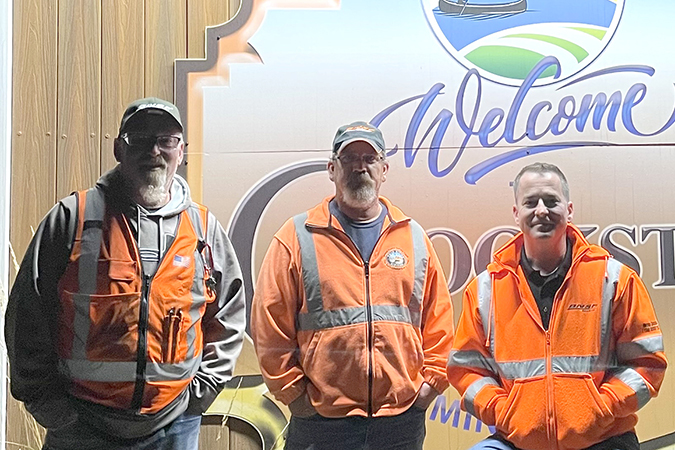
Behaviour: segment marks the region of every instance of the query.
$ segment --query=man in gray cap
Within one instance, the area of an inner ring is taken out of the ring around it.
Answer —
[[[11,392],[47,431],[44,449],[128,449],[197,450],[201,415],[232,376],[234,363],[241,349],[245,324],[245,305],[241,271],[230,242],[218,220],[203,206],[191,201],[187,182],[175,173],[184,156],[183,126],[176,105],[154,97],[134,101],[125,111],[113,149],[119,165],[101,177],[92,189],[77,192],[57,203],[41,223],[27,251],[8,301],[5,333],[11,369]]]
[[[261,268],[252,305],[251,327],[262,374],[271,393],[290,408],[292,414],[286,444],[286,449],[407,449],[422,449],[425,433],[425,409],[447,386],[445,367],[453,336],[452,306],[444,273],[431,243],[421,226],[378,194],[389,170],[382,133],[376,127],[364,122],[356,122],[339,128],[334,140],[332,154],[327,166],[329,177],[335,185],[335,196],[327,198],[314,208],[287,221],[274,237]]]

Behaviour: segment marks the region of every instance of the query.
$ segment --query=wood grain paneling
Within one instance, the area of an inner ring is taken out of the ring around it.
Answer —
[[[12,123],[11,195],[10,241],[17,256],[21,258],[33,234],[31,227],[36,228],[40,220],[54,203],[56,196],[57,70],[57,0],[24,0],[14,2],[14,17]],[[17,274],[11,266],[10,271],[11,280]]]
[[[241,0],[229,0],[229,5],[228,3],[229,9],[229,17],[231,18],[235,16],[240,6],[241,2]]]
[[[229,448],[233,450],[261,450],[261,445],[259,437],[253,427],[243,421],[235,419],[230,419],[228,423],[230,431],[230,435]]]
[[[144,80],[145,76],[144,65],[145,57],[144,32],[144,1],[132,0],[102,0],[102,36],[101,129],[101,174],[116,165],[113,153],[113,142],[117,134],[121,117],[127,105],[133,100],[144,97]]]
[[[217,2],[210,0],[190,0],[188,3],[187,23],[188,43],[188,58],[205,58],[205,27],[218,25],[228,21],[231,16],[230,11],[230,6],[227,1]]]
[[[173,68],[174,60],[178,58],[185,58],[187,54],[187,6],[185,0],[145,0],[145,95],[159,97],[170,101],[174,100]]]
[[[12,183],[10,237],[17,259],[21,259],[36,227],[55,201],[75,190],[90,187],[101,173],[115,165],[112,148],[122,113],[129,102],[140,97],[155,96],[174,101],[174,59],[189,57],[204,57],[205,27],[218,25],[228,20],[238,9],[240,0],[14,0]],[[199,449],[249,450],[261,448],[257,434],[249,425],[237,420],[228,420],[225,425],[204,424]],[[44,431],[29,417],[20,403],[10,398],[7,413],[7,449],[39,449]],[[12,267],[11,279],[16,275]]]
[[[59,1],[58,108],[57,181],[57,197],[63,197],[75,190],[87,188],[94,184],[100,173],[100,155],[101,67],[101,7],[99,1],[83,0]]]

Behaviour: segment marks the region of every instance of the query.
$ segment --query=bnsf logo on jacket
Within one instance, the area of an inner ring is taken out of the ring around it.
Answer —
[[[385,263],[390,267],[394,269],[401,269],[406,266],[408,261],[405,255],[401,250],[397,249],[393,249],[388,251],[385,257]]]
[[[597,306],[597,304],[570,304],[570,305],[567,310],[576,310],[584,312],[590,312],[595,310]]]

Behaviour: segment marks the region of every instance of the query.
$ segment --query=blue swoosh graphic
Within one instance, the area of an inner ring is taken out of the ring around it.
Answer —
[[[630,72],[635,73],[642,73],[651,77],[655,74],[655,69],[649,66],[643,65],[622,65],[604,69],[588,74],[570,82],[560,87],[556,90],[562,89],[582,81],[612,73],[626,73]]]

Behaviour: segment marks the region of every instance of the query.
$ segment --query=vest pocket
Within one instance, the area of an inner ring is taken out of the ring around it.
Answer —
[[[72,354],[74,359],[86,359],[92,361],[131,361],[135,359],[138,345],[138,320],[140,308],[140,292],[114,295],[96,295],[78,294],[64,291],[63,300],[65,310],[72,308],[73,314],[72,331],[73,329]]]
[[[177,353],[179,344],[181,340],[180,338],[182,334],[183,322],[182,310],[179,308],[171,308],[163,320],[162,345],[162,362],[169,363],[175,363],[177,360]]]
[[[571,374],[563,373],[553,375],[555,405],[557,424],[558,441],[564,441],[566,448],[583,448],[595,443],[594,436],[601,437],[613,421],[613,415],[608,407],[601,398],[598,390],[589,374]]]

